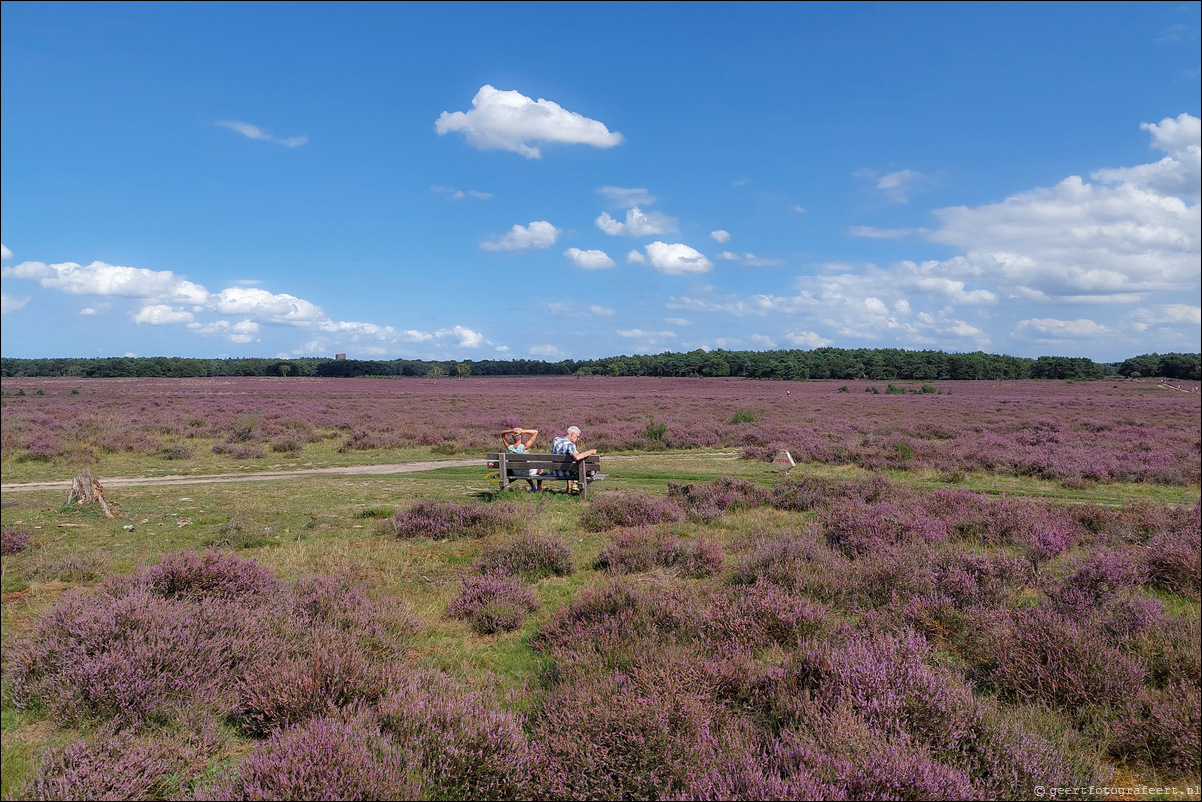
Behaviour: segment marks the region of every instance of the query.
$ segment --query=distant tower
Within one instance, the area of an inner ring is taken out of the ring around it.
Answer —
[[[339,353],[335,355],[335,360],[345,360],[346,358],[346,354],[344,353]]]

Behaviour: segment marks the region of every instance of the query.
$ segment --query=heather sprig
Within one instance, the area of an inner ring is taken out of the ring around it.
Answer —
[[[32,534],[29,529],[10,529],[6,528],[0,531],[0,555],[7,555],[16,553],[25,549],[29,544]]]
[[[602,531],[613,528],[651,526],[661,523],[679,521],[684,517],[684,511],[674,501],[652,498],[640,493],[607,493],[590,502],[587,509],[581,513],[580,522],[585,529],[591,531]]]
[[[501,631],[511,631],[520,627],[530,613],[538,609],[538,597],[517,579],[501,575],[486,574],[465,579],[461,591],[448,605],[447,614],[452,617],[468,620],[474,629],[481,634],[491,634]]]
[[[644,572],[659,568],[680,576],[704,578],[721,572],[724,562],[724,555],[720,545],[702,538],[695,540],[663,534],[652,528],[634,528],[616,532],[597,558],[596,567],[612,574]]]
[[[481,538],[496,534],[516,534],[525,530],[526,521],[521,512],[512,504],[462,504],[431,499],[427,499],[416,503],[377,524],[377,531],[400,538],[427,538],[432,540]]]
[[[526,533],[501,543],[486,545],[472,565],[480,574],[506,574],[532,581],[548,576],[567,576],[575,570],[573,551],[561,536]]]
[[[422,799],[422,784],[414,779],[415,760],[410,751],[383,733],[378,722],[368,712],[348,712],[309,719],[290,729],[275,732],[230,774],[196,792],[197,800],[337,799],[351,800]]]
[[[525,794],[530,764],[528,739],[520,716],[500,709],[489,693],[465,688],[446,676],[438,673],[413,671],[375,706],[383,730],[412,753],[426,798],[488,800],[519,798]]]

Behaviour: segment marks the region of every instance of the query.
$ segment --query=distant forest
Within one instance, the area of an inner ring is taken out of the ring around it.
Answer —
[[[0,377],[77,377],[81,378],[267,376],[299,377],[504,376],[591,375],[673,377],[731,377],[788,380],[924,380],[1101,379],[1114,376],[1202,380],[1202,361],[1198,353],[1145,354],[1117,363],[1097,363],[1087,358],[1043,356],[1034,359],[982,353],[954,353],[892,349],[853,349],[821,348],[812,350],[739,351],[723,350],[608,357],[594,360],[564,360],[553,362],[537,360],[366,360],[311,357],[289,359],[247,358],[208,359],[173,357],[44,358],[34,359],[0,358]]]

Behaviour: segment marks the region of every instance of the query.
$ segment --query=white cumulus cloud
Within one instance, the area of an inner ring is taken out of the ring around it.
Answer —
[[[658,212],[645,213],[638,207],[627,210],[625,222],[620,222],[604,211],[595,221],[598,228],[608,234],[616,236],[620,235],[634,237],[655,235],[673,232],[676,228],[676,220]]]
[[[248,315],[264,321],[283,323],[319,323],[325,319],[325,315],[320,308],[310,302],[288,294],[275,294],[256,288],[237,287],[224,289],[215,298],[215,307],[218,312],[227,315]]]
[[[243,343],[258,342],[260,327],[255,321],[245,320],[233,322],[226,320],[218,320],[205,323],[195,322],[188,324],[188,329],[197,334],[204,336],[215,336],[222,337],[234,343]],[[306,352],[311,353],[321,349],[314,348]]]
[[[361,353],[386,354],[398,343],[427,342],[473,349],[487,342],[481,333],[460,325],[428,333],[411,330],[399,333],[393,327],[366,322],[331,320],[316,303],[285,293],[274,293],[252,286],[233,286],[214,293],[171,272],[111,265],[98,261],[85,266],[70,262],[51,264],[32,261],[0,268],[0,276],[34,281],[47,288],[74,295],[86,295],[104,298],[129,298],[142,302],[130,315],[135,324],[156,326],[179,325],[200,336],[219,336],[238,343],[259,341],[260,325],[283,325],[329,336],[337,344],[355,343]],[[81,314],[97,317],[109,311],[111,304],[106,302],[83,308]],[[326,341],[312,339],[297,354],[331,349]],[[5,293],[4,312],[15,311],[26,303]]]
[[[561,231],[547,221],[535,221],[524,227],[515,224],[507,234],[494,240],[482,242],[481,247],[486,250],[514,250],[543,249],[548,248],[554,244]]]
[[[142,307],[133,317],[133,321],[138,324],[155,325],[184,324],[193,322],[195,318],[193,312],[161,304],[150,304]]]
[[[574,247],[565,251],[565,255],[578,267],[589,270],[609,268],[615,266],[615,261],[602,250],[582,250]]]
[[[945,275],[995,283],[1020,296],[1046,301],[1129,302],[1134,294],[1156,291],[1196,290],[1202,243],[1198,202],[1190,204],[1177,195],[1163,194],[1156,186],[1181,188],[1190,180],[1198,184],[1196,155],[1193,164],[1177,160],[1175,178],[1158,169],[1154,174],[1137,169],[1103,171],[1114,180],[1120,174],[1132,179],[1113,186],[1089,183],[1072,175],[1055,186],[1016,194],[999,203],[975,208],[958,207],[935,210],[943,225],[930,235],[931,240],[964,248],[964,255],[941,263]]]
[[[713,265],[706,257],[696,250],[681,243],[665,243],[661,241],[656,241],[645,246],[646,262],[663,273],[673,275],[704,273],[712,269]],[[643,263],[642,255],[633,250],[630,254],[638,254],[638,258],[633,259],[628,254],[628,260]]]
[[[833,341],[818,334],[812,331],[800,331],[798,332],[790,332],[785,335],[785,339],[793,345],[805,348],[819,348],[832,345]]]
[[[1202,307],[1188,305],[1186,304],[1167,304],[1162,307],[1163,315],[1170,320],[1189,323],[1196,325],[1202,324]]]
[[[2,276],[32,280],[47,288],[78,295],[93,295],[151,299],[166,303],[199,304],[207,303],[209,294],[202,286],[178,277],[171,272],[111,265],[97,261],[85,266],[70,262],[51,264],[28,261],[0,269]]]
[[[725,230],[716,230],[711,232],[711,238],[720,243],[724,243],[729,242],[731,236],[729,232]]]
[[[1169,154],[1156,163],[1124,168],[1101,169],[1090,176],[1098,181],[1126,183],[1145,188],[1163,195],[1182,197],[1198,202],[1202,179],[1202,120],[1182,113],[1176,118],[1165,118],[1159,123],[1143,123],[1140,128],[1152,134],[1152,147]]]
[[[30,298],[18,298],[5,293],[0,293],[0,314],[6,314],[17,311],[24,307],[29,302]]]
[[[1098,336],[1107,332],[1106,327],[1090,319],[1063,320],[1048,318],[1041,319],[1028,319],[1019,322],[1018,327],[1022,329],[1028,329],[1044,336],[1058,338],[1073,338]]]
[[[608,149],[621,143],[624,137],[618,132],[611,132],[604,124],[563,108],[555,102],[543,99],[534,100],[514,90],[499,90],[490,85],[483,85],[473,99],[471,111],[442,112],[435,124],[435,130],[440,136],[454,131],[462,133],[468,143],[480,150],[505,150],[519,153],[531,159],[541,158],[541,149],[534,143],[582,144]]]

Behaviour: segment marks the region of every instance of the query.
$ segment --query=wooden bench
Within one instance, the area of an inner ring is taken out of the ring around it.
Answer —
[[[509,452],[492,452],[487,454],[488,468],[497,469],[500,489],[504,491],[513,483],[526,480],[546,482],[551,481],[566,481],[569,487],[571,482],[578,482],[581,496],[586,496],[588,484],[606,478],[605,474],[599,473],[601,459],[596,454],[577,461],[571,454],[540,454],[536,453],[520,454]],[[528,471],[538,469],[543,473],[537,476],[530,476]],[[552,472],[564,472],[564,476],[546,475]]]

